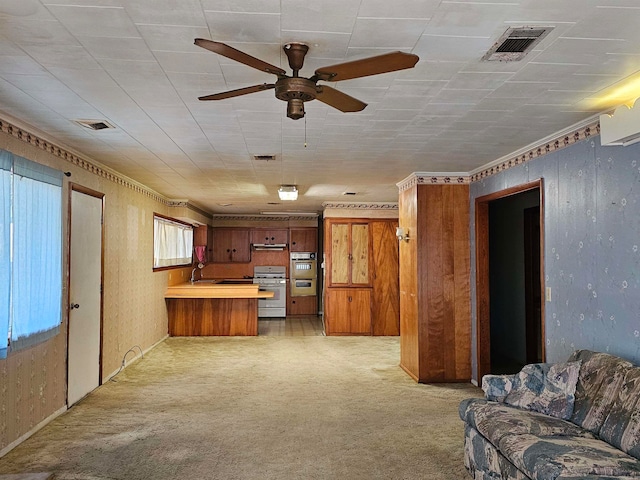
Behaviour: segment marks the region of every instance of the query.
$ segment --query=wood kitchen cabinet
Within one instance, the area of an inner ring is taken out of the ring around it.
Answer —
[[[290,228],[290,252],[317,252],[317,240],[318,232],[317,228],[309,227],[307,228],[302,227],[298,228]]]
[[[250,230],[247,228],[239,228],[222,227],[213,229],[212,237],[213,245],[213,262],[219,263],[242,262],[247,263],[251,261],[250,240]]]
[[[328,219],[326,225],[326,246],[329,250],[327,271],[328,275],[327,282],[329,287],[344,286],[342,287],[371,286],[371,241],[369,224],[367,220],[338,220]]]
[[[326,312],[325,325],[326,335],[371,335],[371,288],[327,288],[324,307]]]
[[[281,244],[288,244],[288,229],[269,229],[255,228],[251,230],[251,244],[264,244],[268,245]]]
[[[287,315],[293,316],[302,315],[318,315],[317,302],[317,296],[301,296],[291,297],[289,291],[287,291]]]
[[[206,251],[205,262],[213,262],[213,234],[214,230],[212,226],[206,225],[201,225],[194,229],[194,246],[206,246]]]

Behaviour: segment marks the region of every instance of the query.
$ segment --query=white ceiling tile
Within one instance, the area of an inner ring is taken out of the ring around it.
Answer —
[[[136,23],[140,23],[164,25],[206,26],[206,23],[202,17],[202,7],[200,0],[180,0],[179,6],[176,5],[175,0],[155,0],[151,2],[144,0],[127,0],[123,3],[130,18]]]
[[[319,0],[311,2],[304,0],[281,0],[281,13],[282,19],[281,26],[283,30],[291,31],[336,32],[348,33],[352,32],[359,6],[361,0]]]
[[[400,49],[413,48],[417,43],[425,29],[428,20],[420,19],[416,20],[410,19],[389,19],[367,18],[357,18],[350,44],[351,49],[360,47],[375,48]]]
[[[71,34],[76,35],[107,37],[139,37],[138,31],[123,7],[101,7],[70,5],[49,5],[48,8],[51,12],[68,30]]]
[[[207,27],[185,26],[137,24],[136,28],[151,50],[161,50],[179,52],[202,52],[201,48],[194,45],[195,38],[210,38],[210,33]]]
[[[213,38],[217,41],[226,42],[253,42],[278,43],[280,38],[280,15],[269,13],[255,13],[212,11],[205,11],[205,15],[209,29]]]
[[[75,36],[82,45],[93,57],[98,59],[102,58],[138,61],[154,61],[153,55],[142,38],[113,38],[85,36]]]

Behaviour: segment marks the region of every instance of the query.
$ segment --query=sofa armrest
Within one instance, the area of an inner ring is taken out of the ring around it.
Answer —
[[[504,375],[495,375],[489,374],[482,377],[482,390],[484,391],[486,400],[494,401],[502,403],[513,387],[514,380],[518,374]]]

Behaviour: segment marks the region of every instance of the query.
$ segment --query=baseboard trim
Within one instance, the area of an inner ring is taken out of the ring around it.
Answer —
[[[33,435],[49,423],[59,416],[67,411],[67,406],[65,405],[46,418],[26,433],[21,436],[9,444],[0,451],[0,458],[1,458],[8,453],[13,449]]]

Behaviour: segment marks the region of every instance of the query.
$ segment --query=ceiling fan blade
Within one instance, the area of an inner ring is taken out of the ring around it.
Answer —
[[[315,71],[315,77],[320,80],[329,81],[340,81],[406,69],[413,68],[420,58],[416,55],[398,51],[390,53],[330,66],[322,67]]]
[[[198,97],[198,99],[203,101],[208,100],[220,100],[239,96],[275,88],[275,84],[268,84],[264,83],[266,84],[257,85],[229,91]]]
[[[367,105],[367,104],[357,99],[326,85],[317,86],[317,91],[316,99],[343,112],[355,112],[363,110]]]
[[[196,38],[194,42],[196,45],[236,61],[265,72],[277,75],[286,75],[286,71],[276,66],[270,64],[236,49],[227,45],[222,43],[200,38]]]

